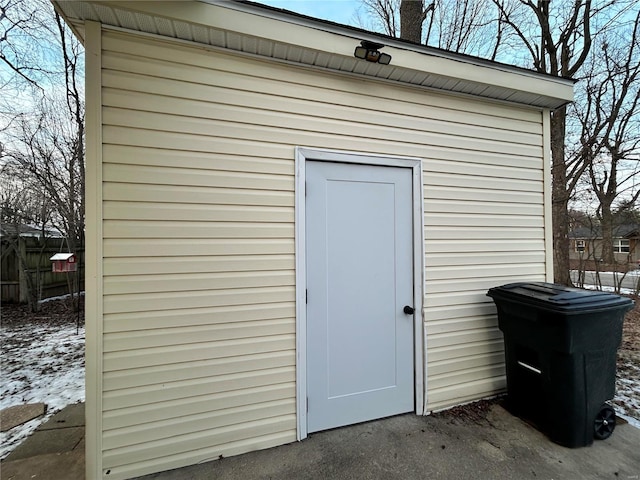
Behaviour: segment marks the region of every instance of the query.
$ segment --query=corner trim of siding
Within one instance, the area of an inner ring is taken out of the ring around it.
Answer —
[[[414,362],[415,414],[425,415],[426,365],[423,313],[424,285],[425,281],[424,268],[424,215],[422,169],[422,159],[365,153],[301,147],[295,147],[295,241],[296,263],[296,389],[297,419],[297,439],[301,440],[307,437],[307,432],[306,331],[306,296],[305,211],[306,177],[305,162],[309,160],[403,167],[412,169],[413,194],[414,256],[414,290],[413,294],[415,310],[414,323]]]
[[[546,282],[553,282],[554,278],[553,243],[552,208],[552,187],[551,164],[551,143],[550,110],[546,109],[542,111],[543,150],[542,152],[543,170],[544,206],[545,253],[546,277]]]
[[[296,326],[296,395],[297,439],[301,440],[307,438],[307,421],[306,346],[306,263],[305,247],[306,243],[305,226],[305,208],[306,186],[305,155],[304,150],[296,146],[295,151],[295,242]]]
[[[86,465],[85,470],[87,478],[102,478],[102,319],[103,315],[102,300],[102,263],[103,259],[102,238],[102,77],[101,39],[102,33],[101,23],[87,21],[85,27],[85,48],[86,64],[85,68],[87,161],[86,170],[86,252],[85,257],[86,279],[85,361],[86,417]]]

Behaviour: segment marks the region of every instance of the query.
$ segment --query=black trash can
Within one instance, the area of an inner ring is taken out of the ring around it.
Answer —
[[[615,426],[615,415],[612,407],[604,402],[613,398],[615,391],[616,355],[621,341],[624,316],[634,305],[630,299],[604,292],[587,291],[555,284],[540,283],[515,283],[492,288],[487,293],[494,301],[497,307],[499,327],[503,331],[504,338],[507,384],[507,407],[516,415],[530,420],[554,442],[572,448],[589,445],[596,438],[608,438]]]

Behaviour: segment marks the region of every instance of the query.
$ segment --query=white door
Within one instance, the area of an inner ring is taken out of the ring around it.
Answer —
[[[312,432],[407,412],[414,410],[414,366],[413,315],[404,312],[404,306],[413,307],[412,170],[408,168],[307,161],[306,166],[307,359],[307,430]]]

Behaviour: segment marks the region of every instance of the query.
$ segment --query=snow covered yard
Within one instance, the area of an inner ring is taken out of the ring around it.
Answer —
[[[616,380],[616,395],[612,403],[615,405],[616,412],[636,427],[640,428],[640,352],[631,353],[622,349],[618,356],[618,360]]]
[[[42,304],[42,313],[30,314],[26,306],[2,305],[0,332],[0,358],[2,373],[2,381],[0,385],[0,409],[19,404],[43,402],[48,406],[46,416],[33,420],[0,435],[0,458],[4,458],[41,423],[68,404],[84,401],[84,330],[83,319],[78,333],[76,333],[76,315],[72,313],[64,298]],[[636,308],[627,314],[621,347],[619,351],[616,387],[616,396],[613,401],[617,412],[640,429],[640,301],[636,296]]]
[[[613,401],[616,411],[631,423],[640,429],[640,296],[631,297],[635,302],[635,308],[626,314],[621,345],[618,351],[618,356],[616,382],[616,395]]]
[[[0,333],[0,362],[2,373],[2,381],[0,385],[0,409],[19,404],[44,402],[47,406],[46,415],[0,434],[0,458],[6,457],[16,446],[36,429],[39,425],[68,404],[84,401],[84,346],[85,340],[83,320],[78,332],[76,328],[77,314],[73,313],[64,298],[43,303],[41,312],[34,314],[29,313],[27,306],[17,305],[2,305]]]

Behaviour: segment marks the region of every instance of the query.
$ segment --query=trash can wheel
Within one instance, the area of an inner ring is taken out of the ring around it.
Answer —
[[[603,404],[595,418],[594,427],[594,436],[596,439],[603,440],[611,436],[615,428],[616,422],[616,418],[614,408],[607,404]]]

